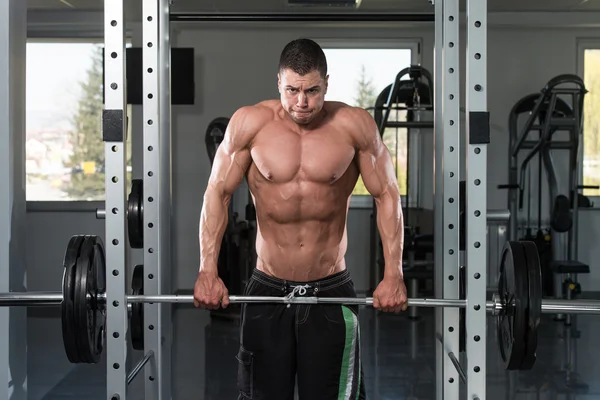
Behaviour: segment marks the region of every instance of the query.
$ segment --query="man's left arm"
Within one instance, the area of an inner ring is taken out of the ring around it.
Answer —
[[[376,124],[371,115],[361,109],[355,109],[357,120],[355,126],[360,128],[356,135],[357,145],[357,157],[358,167],[366,188],[373,197],[377,208],[377,225],[382,241],[385,264],[384,277],[374,294],[374,306],[385,311],[398,311],[406,309],[406,290],[403,279],[402,260],[404,241],[404,222],[399,188],[390,152],[384,144]]]

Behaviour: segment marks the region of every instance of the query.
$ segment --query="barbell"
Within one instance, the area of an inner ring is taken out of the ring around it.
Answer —
[[[497,333],[499,351],[507,370],[524,370],[532,368],[536,360],[537,330],[543,313],[600,314],[600,300],[572,300],[542,299],[541,267],[536,245],[528,241],[508,241],[504,247],[500,261],[498,290],[485,305],[473,304],[474,309],[488,312],[497,317]],[[0,293],[0,307],[13,306],[39,307],[48,306],[61,306],[62,333],[66,355],[71,363],[97,363],[103,353],[106,329],[106,295],[105,281],[106,267],[103,241],[100,237],[91,235],[75,235],[70,240],[65,251],[62,292],[19,292]],[[132,283],[132,294],[125,295],[126,302],[131,305],[129,322],[133,348],[143,349],[143,303],[194,303],[193,295],[143,295],[143,264],[134,268]],[[372,306],[373,297],[352,298],[305,296],[241,296],[233,295],[228,298],[232,304],[250,303],[347,305]],[[463,309],[471,305],[464,299],[409,298],[407,306],[412,307],[455,307]]]

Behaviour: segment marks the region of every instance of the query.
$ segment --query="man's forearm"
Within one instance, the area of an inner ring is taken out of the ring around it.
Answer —
[[[204,197],[204,201],[201,213],[199,233],[200,257],[200,271],[217,272],[217,266],[219,254],[223,236],[227,227],[228,217],[228,208],[230,197],[222,194],[218,189],[209,187],[206,192]]]
[[[400,196],[395,189],[394,191],[387,191],[376,199],[377,213],[377,223],[382,242],[385,264],[384,277],[403,277],[402,260],[402,256],[404,244],[404,223]]]

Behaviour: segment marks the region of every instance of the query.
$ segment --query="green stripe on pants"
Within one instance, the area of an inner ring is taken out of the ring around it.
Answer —
[[[342,311],[345,324],[345,343],[341,368],[340,375],[340,381],[338,395],[338,400],[350,400],[354,375],[356,359],[358,321],[355,315],[350,309],[345,306],[342,306]],[[359,382],[360,380],[360,373],[359,375]]]

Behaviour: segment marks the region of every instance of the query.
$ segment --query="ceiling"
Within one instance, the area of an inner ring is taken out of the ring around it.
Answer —
[[[279,12],[290,11],[286,0],[173,0],[172,11],[177,12]],[[488,11],[544,11],[548,12],[569,11],[600,11],[600,0],[488,0]],[[359,10],[366,12],[388,11],[403,12],[434,12],[428,0],[362,0]],[[64,10],[102,10],[104,6],[104,0],[28,0],[29,9]],[[124,0],[126,4],[126,12],[139,12],[143,0]],[[323,8],[318,11],[327,11],[334,8]],[[305,12],[309,10],[303,8],[299,11]],[[293,11],[299,10],[293,7]],[[460,1],[464,4],[465,0]]]

